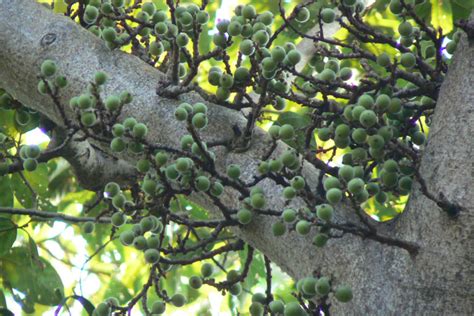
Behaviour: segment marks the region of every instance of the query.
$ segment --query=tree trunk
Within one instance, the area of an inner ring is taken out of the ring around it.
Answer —
[[[420,192],[419,186],[415,185],[407,208],[399,218],[389,223],[376,224],[379,234],[413,242],[421,246],[417,255],[410,255],[406,250],[349,234],[337,239],[331,239],[325,248],[318,249],[311,245],[311,236],[302,237],[293,232],[279,238],[272,237],[271,226],[275,217],[262,216],[237,232],[243,239],[261,251],[297,280],[315,272],[330,276],[336,284],[343,282],[352,285],[354,292],[353,302],[346,304],[334,303],[331,310],[334,315],[474,315],[474,249],[472,232],[474,201],[474,142],[472,138],[474,132],[474,46],[463,39],[441,90],[429,138],[422,159],[421,172],[430,191],[436,195],[442,192],[447,198],[460,204],[465,210],[456,218],[451,218]],[[121,117],[133,116],[148,125],[150,132],[146,139],[152,143],[179,148],[178,139],[186,133],[185,125],[175,122],[173,113],[177,105],[184,101],[195,102],[201,100],[196,93],[182,94],[178,100],[158,97],[156,88],[165,75],[135,57],[119,51],[109,51],[102,41],[67,18],[57,15],[31,0],[2,0],[0,4],[0,86],[25,105],[39,111],[60,126],[64,126],[61,116],[50,97],[40,95],[36,89],[40,64],[46,59],[54,59],[59,67],[59,72],[67,77],[71,85],[59,95],[62,107],[68,118],[74,119],[73,113],[67,105],[70,98],[83,92],[97,70],[105,71],[111,79],[104,89],[105,96],[127,90],[134,94],[134,101],[123,109]],[[64,156],[71,162],[84,185],[95,190],[111,179],[133,177],[133,168],[127,166],[127,157],[115,157],[103,143],[74,142]],[[216,152],[219,171],[231,162],[243,165],[243,179],[250,180],[255,172],[257,164],[272,142],[262,130],[256,130],[251,148],[243,153],[234,153],[220,147]],[[205,141],[228,139],[234,137],[232,125],[244,126],[246,120],[236,111],[209,104],[209,125],[203,134]],[[263,186],[273,209],[282,209],[281,187],[266,181]],[[360,224],[349,207],[342,205],[337,208],[337,222],[351,221]],[[305,163],[304,172],[311,187],[316,188],[318,172],[310,163]],[[229,190],[222,201],[230,208],[237,209],[239,201],[235,192]],[[196,194],[191,197],[213,212],[220,212],[209,199]],[[284,151],[285,145],[279,144],[278,152]],[[121,167],[117,168],[113,161],[120,161]]]

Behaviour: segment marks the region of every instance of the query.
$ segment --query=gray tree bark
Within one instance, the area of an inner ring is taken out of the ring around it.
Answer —
[[[237,230],[238,235],[265,254],[296,280],[318,272],[332,277],[336,283],[349,283],[354,289],[354,300],[347,304],[334,303],[331,310],[334,315],[474,315],[474,246],[473,241],[474,185],[474,139],[474,46],[463,39],[441,90],[428,141],[422,159],[421,172],[430,191],[437,195],[441,193],[465,209],[457,218],[451,218],[420,192],[418,184],[414,186],[407,209],[399,218],[389,223],[375,223],[380,234],[416,243],[420,246],[418,254],[410,255],[406,250],[348,234],[338,239],[330,240],[325,248],[317,249],[311,245],[312,236],[302,237],[292,232],[276,239],[271,232],[272,217],[262,216],[247,227]],[[179,138],[186,133],[185,127],[176,123],[173,116],[174,110],[182,101],[195,102],[201,100],[197,94],[191,93],[181,95],[178,100],[159,97],[156,93],[157,84],[165,75],[135,57],[119,51],[109,51],[102,41],[67,18],[54,14],[31,0],[0,0],[0,86],[25,105],[39,111],[60,126],[65,126],[50,97],[40,95],[36,89],[40,64],[47,58],[57,61],[60,73],[66,76],[71,84],[60,94],[60,102],[68,118],[73,119],[73,113],[67,105],[70,98],[83,92],[87,84],[99,69],[108,73],[111,80],[105,87],[105,96],[127,90],[134,94],[134,101],[123,109],[121,117],[133,116],[148,126],[150,131],[147,141],[177,148]],[[70,161],[84,186],[95,190],[111,179],[125,179],[135,176],[129,156],[116,157],[102,144],[84,141],[72,143],[63,154]],[[249,151],[242,153],[229,152],[224,147],[216,151],[218,167],[221,171],[231,162],[244,166],[243,179],[251,179],[259,160],[271,142],[263,131],[257,130]],[[209,124],[202,137],[207,141],[233,137],[232,125],[244,126],[245,120],[238,112],[209,103]],[[281,187],[266,181],[263,185],[274,209],[282,209]],[[360,224],[349,207],[342,205],[337,208],[337,221],[348,220]],[[305,163],[304,173],[310,186],[316,188],[318,172],[310,163]],[[231,208],[237,208],[239,203],[235,192],[229,191],[222,202]],[[219,212],[212,202],[196,193],[191,197],[213,212]],[[279,153],[286,148],[283,144],[279,144]]]

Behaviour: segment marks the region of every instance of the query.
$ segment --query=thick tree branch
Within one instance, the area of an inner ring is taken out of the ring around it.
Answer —
[[[419,255],[411,258],[405,250],[383,245],[375,241],[346,235],[329,241],[325,249],[316,249],[311,243],[313,234],[303,237],[292,232],[279,239],[272,236],[271,225],[277,220],[271,216],[260,216],[249,225],[237,231],[238,235],[273,261],[295,278],[305,277],[316,272],[332,276],[336,282],[345,281],[354,287],[355,296],[352,304],[344,305],[334,302],[334,314],[371,314],[377,308],[375,313],[390,314],[398,312],[397,307],[404,306],[406,314],[429,313],[462,313],[471,308],[469,282],[455,285],[459,278],[472,281],[472,276],[463,270],[473,258],[464,254],[473,240],[468,234],[472,229],[472,214],[461,214],[460,222],[447,221],[447,216],[434,206],[424,207],[422,203],[431,203],[418,192],[414,192],[409,212],[399,221],[378,228],[381,234],[422,244]],[[126,89],[134,95],[134,101],[123,109],[121,118],[132,116],[147,124],[150,130],[147,142],[178,148],[180,137],[187,132],[185,126],[174,122],[174,109],[183,101],[194,103],[202,100],[196,93],[186,93],[179,96],[179,100],[160,97],[155,93],[158,84],[165,76],[137,58],[118,51],[110,51],[100,40],[68,19],[54,14],[32,1],[22,0],[0,1],[0,85],[22,103],[41,112],[58,125],[63,125],[61,115],[55,108],[51,99],[36,92],[37,79],[34,75],[44,59],[52,59],[56,61],[62,74],[72,83],[58,98],[62,105],[66,105],[71,97],[82,93],[97,70],[106,71],[111,79],[104,89],[105,94],[117,94]],[[466,110],[474,104],[472,92],[466,86],[474,77],[474,66],[462,64],[449,79],[454,91],[459,91],[461,97],[449,99],[451,91],[445,89],[437,108],[441,114],[449,109],[450,120],[443,121],[439,114],[432,128],[435,132],[431,140],[438,138],[444,141],[428,145],[430,156],[423,160],[428,187],[443,190],[446,183],[438,178],[449,174],[463,176],[465,172],[454,168],[448,161],[436,170],[440,175],[432,171],[440,160],[433,159],[440,153],[452,157],[472,157],[473,144],[469,137],[464,144],[458,142],[454,152],[447,149],[453,144],[452,131],[458,129],[457,120],[464,120],[463,133],[473,135],[473,113]],[[230,162],[243,166],[242,181],[251,182],[259,161],[272,145],[272,141],[262,130],[257,130],[248,151],[237,154],[221,147],[216,149],[216,168],[222,172]],[[247,121],[237,112],[209,103],[209,125],[201,136],[207,143],[234,137],[233,125],[243,129]],[[462,182],[460,187],[451,177],[447,197],[456,199],[472,212],[473,186],[471,180]],[[272,209],[281,210],[285,204],[281,195],[282,187],[267,179],[261,183]],[[320,173],[306,161],[303,169],[308,185],[316,191]],[[336,223],[345,220],[360,223],[359,219],[349,207],[337,206]],[[240,203],[237,194],[230,189],[222,200],[223,204],[233,209],[239,208]],[[87,153],[91,145],[109,155],[108,146],[99,142],[93,142],[78,151],[81,157],[91,158]],[[109,164],[109,159],[98,163],[91,159],[89,165],[77,172],[93,171],[91,176]],[[457,58],[465,63],[474,60],[474,49],[463,45]],[[191,199],[217,213],[211,200],[201,194],[194,194]],[[97,187],[106,184],[99,177],[112,178],[105,171],[96,175]],[[64,106],[65,115],[72,120],[76,119],[69,107]],[[280,142],[273,155],[277,155],[287,148]],[[432,254],[441,256],[444,262],[438,264]],[[464,165],[469,159],[455,162]],[[448,246],[445,252],[440,245]],[[450,258],[449,250],[455,254]]]
[[[25,215],[29,216],[33,219],[37,218],[38,220],[45,221],[49,220],[56,221],[60,221],[70,223],[79,223],[88,222],[105,223],[110,224],[112,220],[108,217],[102,217],[98,218],[94,217],[78,217],[69,215],[62,213],[43,211],[32,209],[23,209],[4,207],[0,207],[0,214],[21,215]]]

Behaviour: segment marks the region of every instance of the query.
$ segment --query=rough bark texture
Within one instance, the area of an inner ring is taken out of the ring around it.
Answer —
[[[245,229],[238,232],[244,239],[267,255],[283,269],[296,279],[309,275],[316,271],[333,277],[336,283],[343,282],[350,284],[354,290],[354,300],[348,304],[333,304],[332,311],[334,315],[466,315],[474,313],[473,236],[472,232],[474,201],[474,164],[472,160],[474,148],[474,92],[474,45],[469,46],[463,39],[441,92],[428,142],[422,161],[422,172],[430,190],[436,194],[441,193],[467,209],[455,219],[450,218],[420,193],[417,187],[413,189],[408,208],[401,217],[391,223],[377,225],[382,233],[418,243],[421,247],[418,255],[411,257],[407,251],[346,234],[343,238],[331,240],[323,250],[315,249],[311,244],[311,237],[304,238],[291,233],[277,239],[272,236],[270,228],[274,219],[264,216]],[[128,89],[135,97],[134,102],[124,108],[122,117],[133,116],[148,125],[150,130],[149,142],[177,147],[180,136],[185,133],[185,128],[173,120],[173,109],[182,101],[160,98],[155,91],[157,84],[164,75],[136,58],[118,51],[111,51],[97,38],[66,18],[54,14],[30,0],[2,0],[0,7],[0,85],[25,105],[38,110],[60,125],[62,121],[50,98],[36,93],[37,75],[42,61],[48,58],[57,61],[61,73],[72,83],[60,97],[61,104],[67,104],[70,97],[80,94],[98,69],[108,73],[111,79],[104,91],[106,95]],[[222,148],[216,153],[220,168],[230,163],[238,163],[245,167],[243,179],[250,179],[260,158],[269,145],[269,140],[263,131],[257,131],[251,149],[241,154],[229,152]],[[210,104],[210,124],[203,135],[206,141],[233,137],[232,124],[242,125],[246,122],[238,112]],[[89,155],[76,155],[75,165],[78,173],[84,177],[85,184],[94,187],[102,181],[96,177],[87,177],[96,170],[102,169],[101,174],[116,172],[116,166],[102,163],[99,167],[95,161],[106,161],[114,155],[97,152],[98,160]],[[267,181],[263,187],[271,198],[273,208],[281,206],[281,188]],[[314,187],[318,172],[307,163],[305,170],[310,185]],[[337,210],[339,218],[348,218],[357,222],[349,208],[340,205]],[[237,197],[229,192],[223,202],[232,208],[238,207]],[[209,200],[199,196],[192,197],[213,211],[217,210]],[[200,100],[194,93],[180,96],[180,100],[195,101]],[[80,168],[85,157],[89,157],[87,168]],[[92,150],[101,144],[84,144]],[[73,117],[68,106],[64,106],[67,116]],[[283,150],[285,145],[279,144],[279,150]]]

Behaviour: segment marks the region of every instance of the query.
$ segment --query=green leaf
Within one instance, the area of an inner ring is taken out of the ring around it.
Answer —
[[[124,304],[125,303],[132,299],[133,297],[130,293],[130,289],[120,280],[114,277],[108,282],[106,290],[104,294],[104,297],[114,297],[118,298],[120,302]]]
[[[5,280],[15,289],[25,295],[25,300],[29,300],[36,303],[44,305],[53,306],[58,305],[64,297],[64,286],[57,272],[48,261],[40,257],[39,260],[32,260],[30,249],[25,247],[17,247],[11,248],[8,253],[0,258],[0,264],[3,268],[0,272]]]
[[[60,311],[67,301],[67,300],[71,298],[78,301],[84,308],[88,314],[90,316],[92,315],[95,308],[93,304],[88,300],[82,296],[76,295],[70,295],[72,296],[65,297],[61,302],[55,312],[55,315],[59,315]]]
[[[54,12],[57,13],[65,13],[67,9],[67,5],[64,0],[55,0],[54,3]]]
[[[452,4],[455,4],[460,6],[466,9],[467,10],[473,10],[474,8],[474,3],[473,1],[459,0],[452,0]],[[467,17],[468,15],[469,17],[470,11],[466,12],[465,13]]]
[[[399,212],[393,207],[387,207],[382,204],[381,204],[374,200],[374,205],[378,212],[374,214],[374,215],[378,217],[381,222],[390,220],[399,215]]]
[[[34,204],[32,195],[29,189],[28,188],[25,184],[22,178],[17,174],[13,174],[11,178],[11,183],[14,190],[14,194],[19,203],[25,208],[32,208]]]
[[[0,315],[5,316],[15,316],[11,311],[5,308],[0,308]]]
[[[32,264],[39,263],[40,263],[38,250],[35,242],[31,236],[29,234],[28,236],[28,249],[32,260]]]
[[[0,292],[0,308],[5,308],[7,307],[6,300],[4,293],[1,289]]]
[[[83,191],[74,192],[70,192],[68,193],[62,198],[60,203],[58,204],[57,209],[62,210],[66,209],[71,203],[77,203],[85,205],[95,197],[95,193],[91,191],[81,190]]]
[[[46,164],[39,164],[37,168],[34,172],[24,172],[24,175],[35,192],[39,195],[43,196],[48,194],[48,169]]]
[[[76,183],[71,181],[71,179],[73,176],[69,163],[63,159],[55,159],[48,161],[47,166],[48,164],[49,176],[48,184],[49,196],[51,198],[57,198],[61,197],[69,192],[75,191],[75,187]]]
[[[14,199],[13,193],[11,185],[11,181],[9,176],[2,176],[4,177],[0,177],[0,206],[5,207],[13,207]]]
[[[174,212],[189,212],[189,213],[193,219],[204,220],[208,219],[209,218],[208,213],[207,211],[198,205],[192,202],[187,199],[182,195],[177,196],[171,203],[171,210]]]
[[[14,119],[14,111],[10,110],[0,109],[0,130],[11,137],[12,137],[16,136],[17,132],[14,126],[15,126]]]
[[[444,0],[431,0],[431,22],[434,28],[437,29],[440,27],[442,28],[444,34],[450,33],[453,28],[453,20],[451,2]]]
[[[19,131],[23,133],[25,133],[34,129],[38,127],[39,125],[39,114],[37,113],[31,113],[31,111],[21,109],[14,112],[17,117],[21,115],[25,115],[25,113],[30,116],[30,118],[27,124],[23,125],[18,124],[17,120],[15,120],[14,125],[15,123],[15,128]]]
[[[468,19],[470,14],[474,9],[474,1],[456,0],[451,0],[451,3],[453,15],[453,20],[466,19]]]
[[[17,229],[16,225],[9,219],[7,218],[0,217],[0,255],[2,255],[8,251],[12,246],[16,239],[17,235]]]

